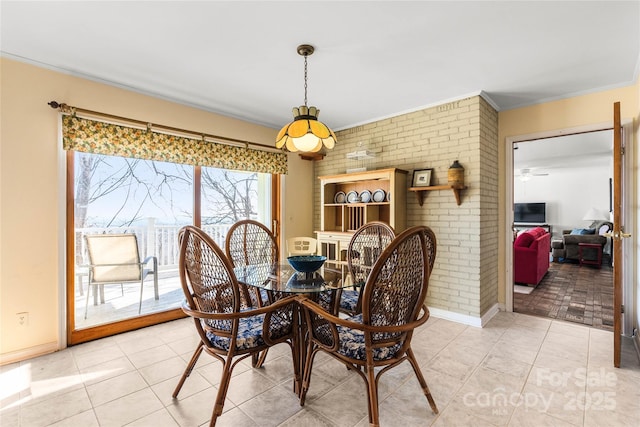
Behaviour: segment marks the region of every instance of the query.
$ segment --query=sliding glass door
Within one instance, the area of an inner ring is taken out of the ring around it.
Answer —
[[[70,344],[81,342],[182,316],[180,305],[184,299],[178,275],[178,234],[181,227],[188,224],[200,226],[223,248],[228,228],[239,219],[252,218],[270,226],[272,219],[272,175],[267,173],[234,171],[209,167],[197,167],[181,164],[69,151],[67,158],[68,213],[67,217],[68,255],[67,270],[68,340]],[[134,235],[138,253],[127,251],[116,237],[120,235]],[[137,277],[134,266],[133,277],[122,277],[123,271],[144,260]],[[90,235],[112,235],[107,244],[96,245]],[[97,257],[107,260],[108,266],[95,267]],[[144,277],[144,270],[156,270]]]

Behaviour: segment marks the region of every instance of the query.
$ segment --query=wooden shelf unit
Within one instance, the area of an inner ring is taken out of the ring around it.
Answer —
[[[453,192],[458,206],[461,204],[460,191],[467,189],[467,187],[462,185],[450,185],[446,184],[448,185],[444,185],[421,187],[413,187],[409,188],[409,191],[415,192],[419,205],[422,206],[423,204],[425,194],[427,191],[448,190],[452,190]]]
[[[352,235],[360,226],[371,221],[383,221],[389,224],[398,232],[403,231],[406,227],[406,195],[407,171],[393,168],[319,177],[321,184],[321,217],[320,230],[316,231],[318,242],[318,253],[327,256],[329,260],[346,261],[346,251]],[[347,194],[351,191],[355,191],[359,194],[366,189],[372,193],[379,189],[383,190],[388,197],[379,202],[335,203],[335,195],[341,191]]]

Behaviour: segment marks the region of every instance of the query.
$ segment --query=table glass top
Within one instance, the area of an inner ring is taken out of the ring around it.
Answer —
[[[332,268],[326,265],[315,272],[311,273],[302,273],[296,272],[289,264],[261,264],[242,267],[238,267],[234,269],[238,282],[272,291],[288,293],[313,293],[326,291],[341,288],[344,283],[341,270]]]

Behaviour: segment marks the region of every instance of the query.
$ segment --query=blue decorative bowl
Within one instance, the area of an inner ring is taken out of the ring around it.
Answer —
[[[310,273],[315,271],[319,269],[323,265],[326,260],[326,256],[314,255],[305,255],[301,256],[291,256],[287,258],[288,261],[292,268],[299,272],[306,273]]]

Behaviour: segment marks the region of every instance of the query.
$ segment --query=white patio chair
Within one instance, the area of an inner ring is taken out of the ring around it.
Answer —
[[[89,279],[84,318],[87,318],[90,289],[96,295],[99,286],[102,303],[104,299],[104,285],[111,284],[121,284],[121,288],[124,283],[140,283],[140,298],[138,314],[142,313],[141,309],[143,294],[144,280],[148,274],[153,274],[154,280],[155,299],[159,300],[157,269],[157,257],[149,256],[141,263],[136,234],[101,234],[97,235],[85,235],[89,260]],[[148,269],[144,268],[152,260],[153,268]]]

